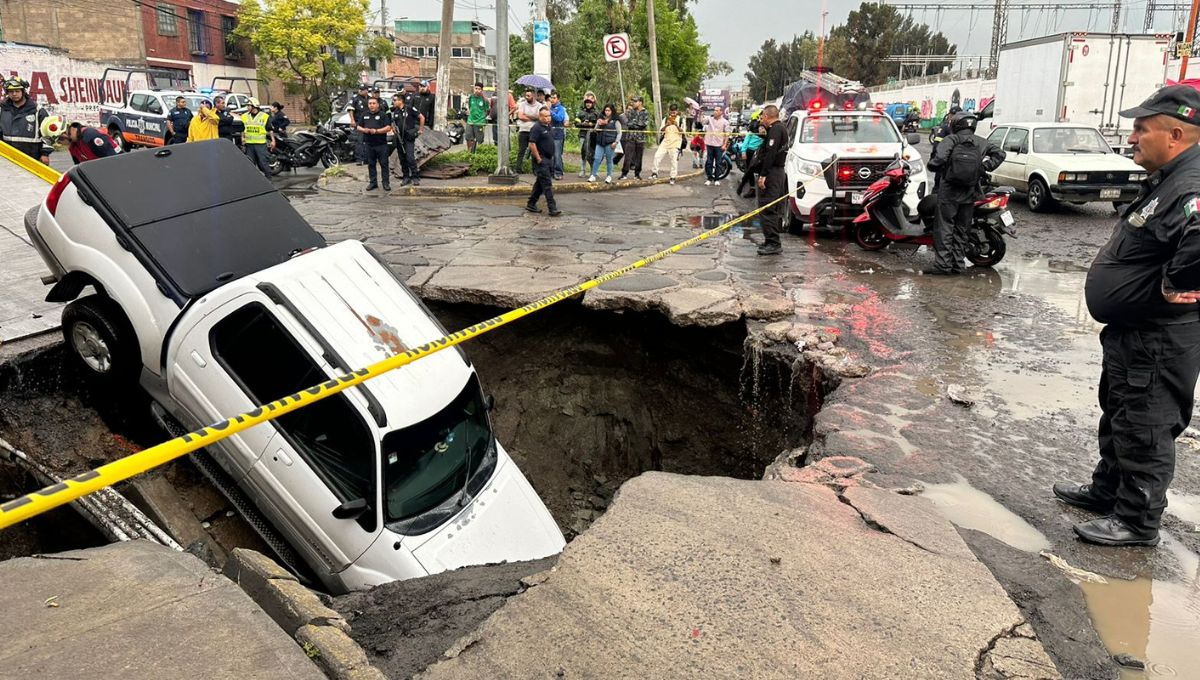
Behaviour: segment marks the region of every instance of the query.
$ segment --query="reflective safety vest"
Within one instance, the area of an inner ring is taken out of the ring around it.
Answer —
[[[240,118],[244,125],[243,139],[243,143],[248,144],[267,144],[267,128],[269,117],[267,113],[260,111],[257,115],[252,116],[248,113],[242,114]]]

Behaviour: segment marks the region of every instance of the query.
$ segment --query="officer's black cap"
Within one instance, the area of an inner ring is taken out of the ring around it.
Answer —
[[[1137,107],[1121,111],[1120,116],[1127,118],[1138,118],[1159,115],[1166,115],[1192,125],[1200,125],[1200,92],[1194,88],[1186,85],[1175,85],[1162,88],[1148,98]]]

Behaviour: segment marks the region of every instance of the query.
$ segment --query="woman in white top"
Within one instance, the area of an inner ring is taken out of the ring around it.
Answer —
[[[678,112],[671,112],[662,128],[658,147],[654,158],[651,179],[657,179],[660,166],[665,158],[670,160],[670,184],[674,185],[677,178],[679,151],[683,146],[684,137],[678,123]]]

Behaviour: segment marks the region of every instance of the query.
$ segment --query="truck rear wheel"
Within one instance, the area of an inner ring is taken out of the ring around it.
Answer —
[[[132,328],[119,306],[110,299],[99,295],[91,295],[68,304],[62,314],[62,329],[67,348],[93,378],[106,383],[119,383],[135,379],[140,369],[136,338]]]

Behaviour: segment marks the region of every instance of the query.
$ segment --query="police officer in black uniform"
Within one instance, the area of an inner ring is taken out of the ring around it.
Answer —
[[[937,152],[938,144],[953,133],[952,127],[952,123],[955,116],[962,112],[961,106],[957,105],[952,105],[937,127],[931,140],[931,157]]]
[[[765,206],[785,195],[787,191],[787,181],[785,168],[788,141],[786,127],[779,119],[780,113],[776,105],[767,105],[760,115],[760,125],[766,128],[765,141],[756,154],[756,171],[758,175],[758,206]],[[776,255],[782,252],[780,236],[783,230],[783,216],[788,207],[786,201],[782,201],[759,214],[765,240],[756,252],[760,255]]]
[[[975,202],[983,198],[980,182],[986,172],[996,169],[1006,158],[1005,152],[996,145],[975,134],[977,120],[972,114],[957,114],[951,124],[953,132],[942,141],[929,163],[930,169],[938,173],[939,181],[936,188],[938,215],[933,229],[935,262],[933,267],[925,269],[923,273],[935,275],[957,274],[962,272],[969,233],[973,220]],[[957,177],[964,154],[972,164],[965,169],[971,177],[965,183]]]
[[[1119,113],[1136,119],[1131,137],[1135,161],[1150,173],[1137,200],[1126,208],[1107,244],[1100,250],[1087,275],[1084,292],[1091,315],[1105,325],[1099,336],[1104,354],[1098,394],[1102,413],[1098,429],[1099,459],[1090,484],[1056,483],[1052,492],[1064,502],[1104,516],[1074,525],[1074,532],[1085,541],[1111,546],[1156,545],[1159,540],[1159,526],[1175,464],[1175,440],[1189,424],[1200,365],[1200,151],[1200,93],[1186,85],[1163,88],[1137,107]]]
[[[361,134],[356,131],[362,118],[368,111],[369,89],[366,84],[359,84],[356,95],[351,98],[348,110],[350,118],[353,139],[355,143],[355,157],[358,164],[362,165],[366,158],[366,151]]]
[[[383,108],[378,98],[372,96],[368,101],[368,106],[365,112],[357,116],[356,131],[361,134],[366,152],[369,180],[366,190],[370,191],[378,188],[376,164],[378,164],[384,191],[390,191],[390,179],[388,134],[392,132],[392,118],[389,112]]]

